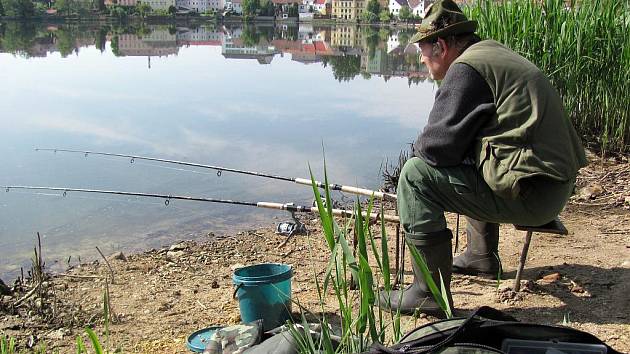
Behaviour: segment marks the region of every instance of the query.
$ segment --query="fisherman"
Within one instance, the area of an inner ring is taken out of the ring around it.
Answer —
[[[478,23],[467,18],[452,0],[437,0],[428,10],[411,42],[418,44],[423,62],[434,80],[441,81],[427,124],[413,146],[413,157],[406,162],[401,172],[397,189],[400,220],[406,239],[422,253],[439,289],[441,275],[449,302],[452,308],[450,285],[452,272],[485,276],[496,278],[502,268],[498,255],[499,222],[531,226],[542,225],[552,221],[564,207],[573,190],[578,169],[586,164],[584,149],[564,110],[561,97],[543,73],[532,63],[494,40],[481,40],[475,33]],[[380,306],[403,313],[421,312],[439,314],[440,310],[422,277],[419,266],[413,262],[414,281],[404,291],[380,292]],[[446,226],[445,211],[466,215],[467,250],[453,260],[451,248],[452,233]]]

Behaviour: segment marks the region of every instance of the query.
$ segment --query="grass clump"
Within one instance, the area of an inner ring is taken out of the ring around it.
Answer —
[[[402,337],[401,328],[401,313],[381,309],[378,305],[379,287],[388,293],[393,289],[390,280],[390,261],[388,253],[388,238],[385,227],[383,205],[380,206],[380,245],[376,240],[369,218],[374,206],[374,199],[369,200],[365,213],[358,199],[355,205],[354,215],[341,227],[333,217],[331,202],[324,205],[311,170],[314,193],[324,236],[330,252],[330,257],[321,281],[315,274],[315,281],[319,299],[321,314],[316,316],[321,333],[315,334],[308,330],[301,331],[294,324],[291,332],[302,353],[354,353],[363,352],[374,342],[386,344],[396,342]],[[412,257],[427,271],[424,275],[434,295],[447,317],[453,316],[446,299],[433,281],[421,253],[412,251]],[[331,297],[337,311],[332,315],[326,313],[325,306]],[[302,313],[301,326],[306,329],[310,327],[305,315],[309,311],[301,307]],[[354,249],[350,245],[348,239],[351,235],[356,241]],[[329,188],[325,188],[325,200],[331,200]],[[328,187],[328,177],[324,166],[324,184]],[[371,256],[377,265],[371,266],[368,260]]]
[[[534,63],[548,75],[561,94],[569,116],[579,132],[589,140],[594,140],[602,152],[630,152],[630,100],[626,97],[630,91],[630,6],[628,1],[606,0],[580,1],[550,0],[535,1],[525,0],[501,1],[478,0],[474,5],[463,8],[469,17],[479,21],[478,32],[482,38],[492,38],[508,46]]]

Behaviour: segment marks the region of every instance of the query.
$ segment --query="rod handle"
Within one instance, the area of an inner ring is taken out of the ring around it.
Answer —
[[[371,190],[363,188],[341,185],[329,184],[329,188],[333,190],[340,190],[348,193],[362,195],[370,197],[373,196],[377,198],[394,201],[396,201],[398,197],[394,194]],[[299,178],[295,178],[294,181],[299,184],[308,185],[312,185],[312,181],[309,179]],[[315,183],[318,187],[322,188],[326,185],[316,180]]]

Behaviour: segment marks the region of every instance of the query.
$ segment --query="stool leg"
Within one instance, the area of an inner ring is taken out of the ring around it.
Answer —
[[[516,276],[513,289],[516,293],[520,291],[520,282],[522,274],[527,258],[528,249],[530,244],[533,232],[528,230],[526,234],[525,242],[522,249],[519,262],[519,266],[517,270]]]

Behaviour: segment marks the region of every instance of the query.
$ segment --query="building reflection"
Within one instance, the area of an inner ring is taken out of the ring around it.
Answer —
[[[339,80],[349,80],[360,74],[364,77],[382,77],[386,80],[392,77],[407,77],[410,83],[427,80],[428,74],[424,66],[420,64],[417,46],[407,43],[413,32],[402,30],[347,25],[329,26],[316,26],[309,22],[295,25],[244,26],[240,25],[174,26],[154,26],[144,25],[134,28],[82,28],[66,25],[29,28],[24,26],[0,27],[0,51],[26,57],[44,57],[51,53],[58,52],[64,56],[79,52],[79,48],[94,46],[102,51],[106,50],[108,41],[112,52],[115,56],[135,57],[158,57],[177,56],[181,47],[218,47],[226,60],[250,60],[266,65],[271,64],[276,56],[288,57],[293,61],[307,65],[315,64],[331,66],[334,76]]]

